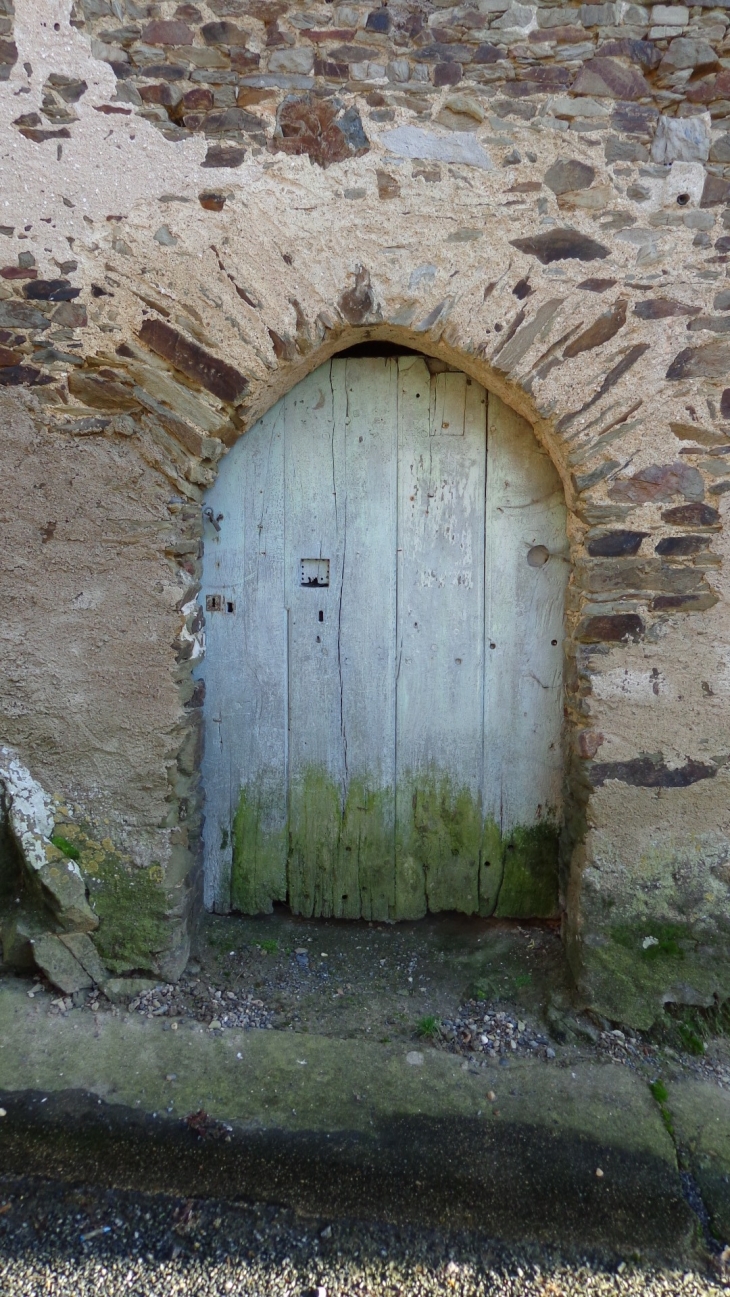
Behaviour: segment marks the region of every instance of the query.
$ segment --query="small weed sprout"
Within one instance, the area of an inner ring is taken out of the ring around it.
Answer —
[[[80,857],[80,853],[77,847],[67,839],[59,834],[53,834],[50,839],[53,845],[59,849],[67,858],[77,862]]]
[[[663,1123],[668,1133],[673,1140],[675,1137],[672,1116],[667,1104],[668,1097],[668,1091],[666,1086],[659,1078],[649,1085],[650,1092],[657,1103],[659,1107]]]
[[[419,1020],[416,1029],[417,1035],[423,1039],[431,1039],[435,1038],[439,1030],[439,1021],[434,1015],[426,1015]]]
[[[678,1031],[683,1045],[687,1052],[693,1055],[703,1055],[705,1052],[705,1045],[703,1039],[695,1029],[688,1023],[684,1022],[679,1025]]]
[[[278,950],[278,942],[274,939],[268,939],[260,942],[260,948],[264,953],[271,954],[276,954]]]

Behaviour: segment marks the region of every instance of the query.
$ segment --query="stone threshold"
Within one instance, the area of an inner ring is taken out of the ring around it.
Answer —
[[[527,1057],[478,1068],[456,1056],[431,1049],[272,1030],[229,1031],[219,1036],[194,1023],[184,1030],[165,1032],[163,1022],[131,1014],[55,1016],[29,998],[21,983],[0,987],[0,1166],[7,1175],[26,1174],[156,1192],[265,1201],[332,1218],[351,1217],[482,1230],[493,1238],[607,1250],[663,1261],[696,1258],[701,1247],[700,1222],[685,1200],[671,1121],[641,1077],[611,1063],[577,1062],[571,1067],[545,1067]],[[730,1096],[714,1086],[703,1157],[719,1149],[705,1184],[720,1200],[723,1172],[730,1168]],[[706,1083],[682,1082],[682,1121],[701,1145]]]

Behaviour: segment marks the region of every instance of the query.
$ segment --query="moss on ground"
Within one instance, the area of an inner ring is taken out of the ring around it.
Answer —
[[[730,954],[726,932],[719,928],[714,934],[696,931],[691,923],[652,922],[648,917],[640,920],[616,922],[606,931],[605,926],[600,941],[583,942],[581,949],[581,982],[588,992],[592,1006],[613,1021],[622,1022],[641,1030],[669,1028],[672,1015],[678,1020],[673,1029],[676,1047],[691,1052],[702,1052],[702,1032],[696,1023],[684,1020],[687,998],[695,999],[699,1007],[691,1012],[701,1015],[711,1014],[714,1006],[721,1006],[730,996]]]

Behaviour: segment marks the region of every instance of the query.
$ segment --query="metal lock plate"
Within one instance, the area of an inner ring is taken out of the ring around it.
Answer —
[[[213,594],[205,596],[205,610],[207,613],[220,612],[235,613],[235,601],[227,600],[222,594]]]
[[[302,587],[315,588],[322,588],[329,587],[330,581],[330,560],[321,558],[302,558],[300,562],[300,579]]]

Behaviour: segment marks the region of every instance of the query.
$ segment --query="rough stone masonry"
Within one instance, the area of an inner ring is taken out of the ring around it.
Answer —
[[[308,3],[303,0],[15,0],[0,0],[0,376],[2,416],[3,770],[6,848],[44,913],[11,904],[2,937],[6,960],[21,964],[50,933],[93,981],[91,948],[113,974],[180,975],[200,887],[200,694],[191,673],[205,646],[199,594],[203,494],[227,449],[291,386],[337,351],[364,339],[392,339],[462,368],[527,418],[561,474],[569,511],[571,576],[566,614],[565,791],[561,892],[565,941],[582,1001],[616,1020],[648,1026],[667,1002],[705,1004],[730,995],[729,709],[730,678],[726,511],[730,484],[730,0],[696,4],[530,4],[507,0]],[[28,861],[18,787],[45,809]],[[69,910],[58,879],[76,864]]]

